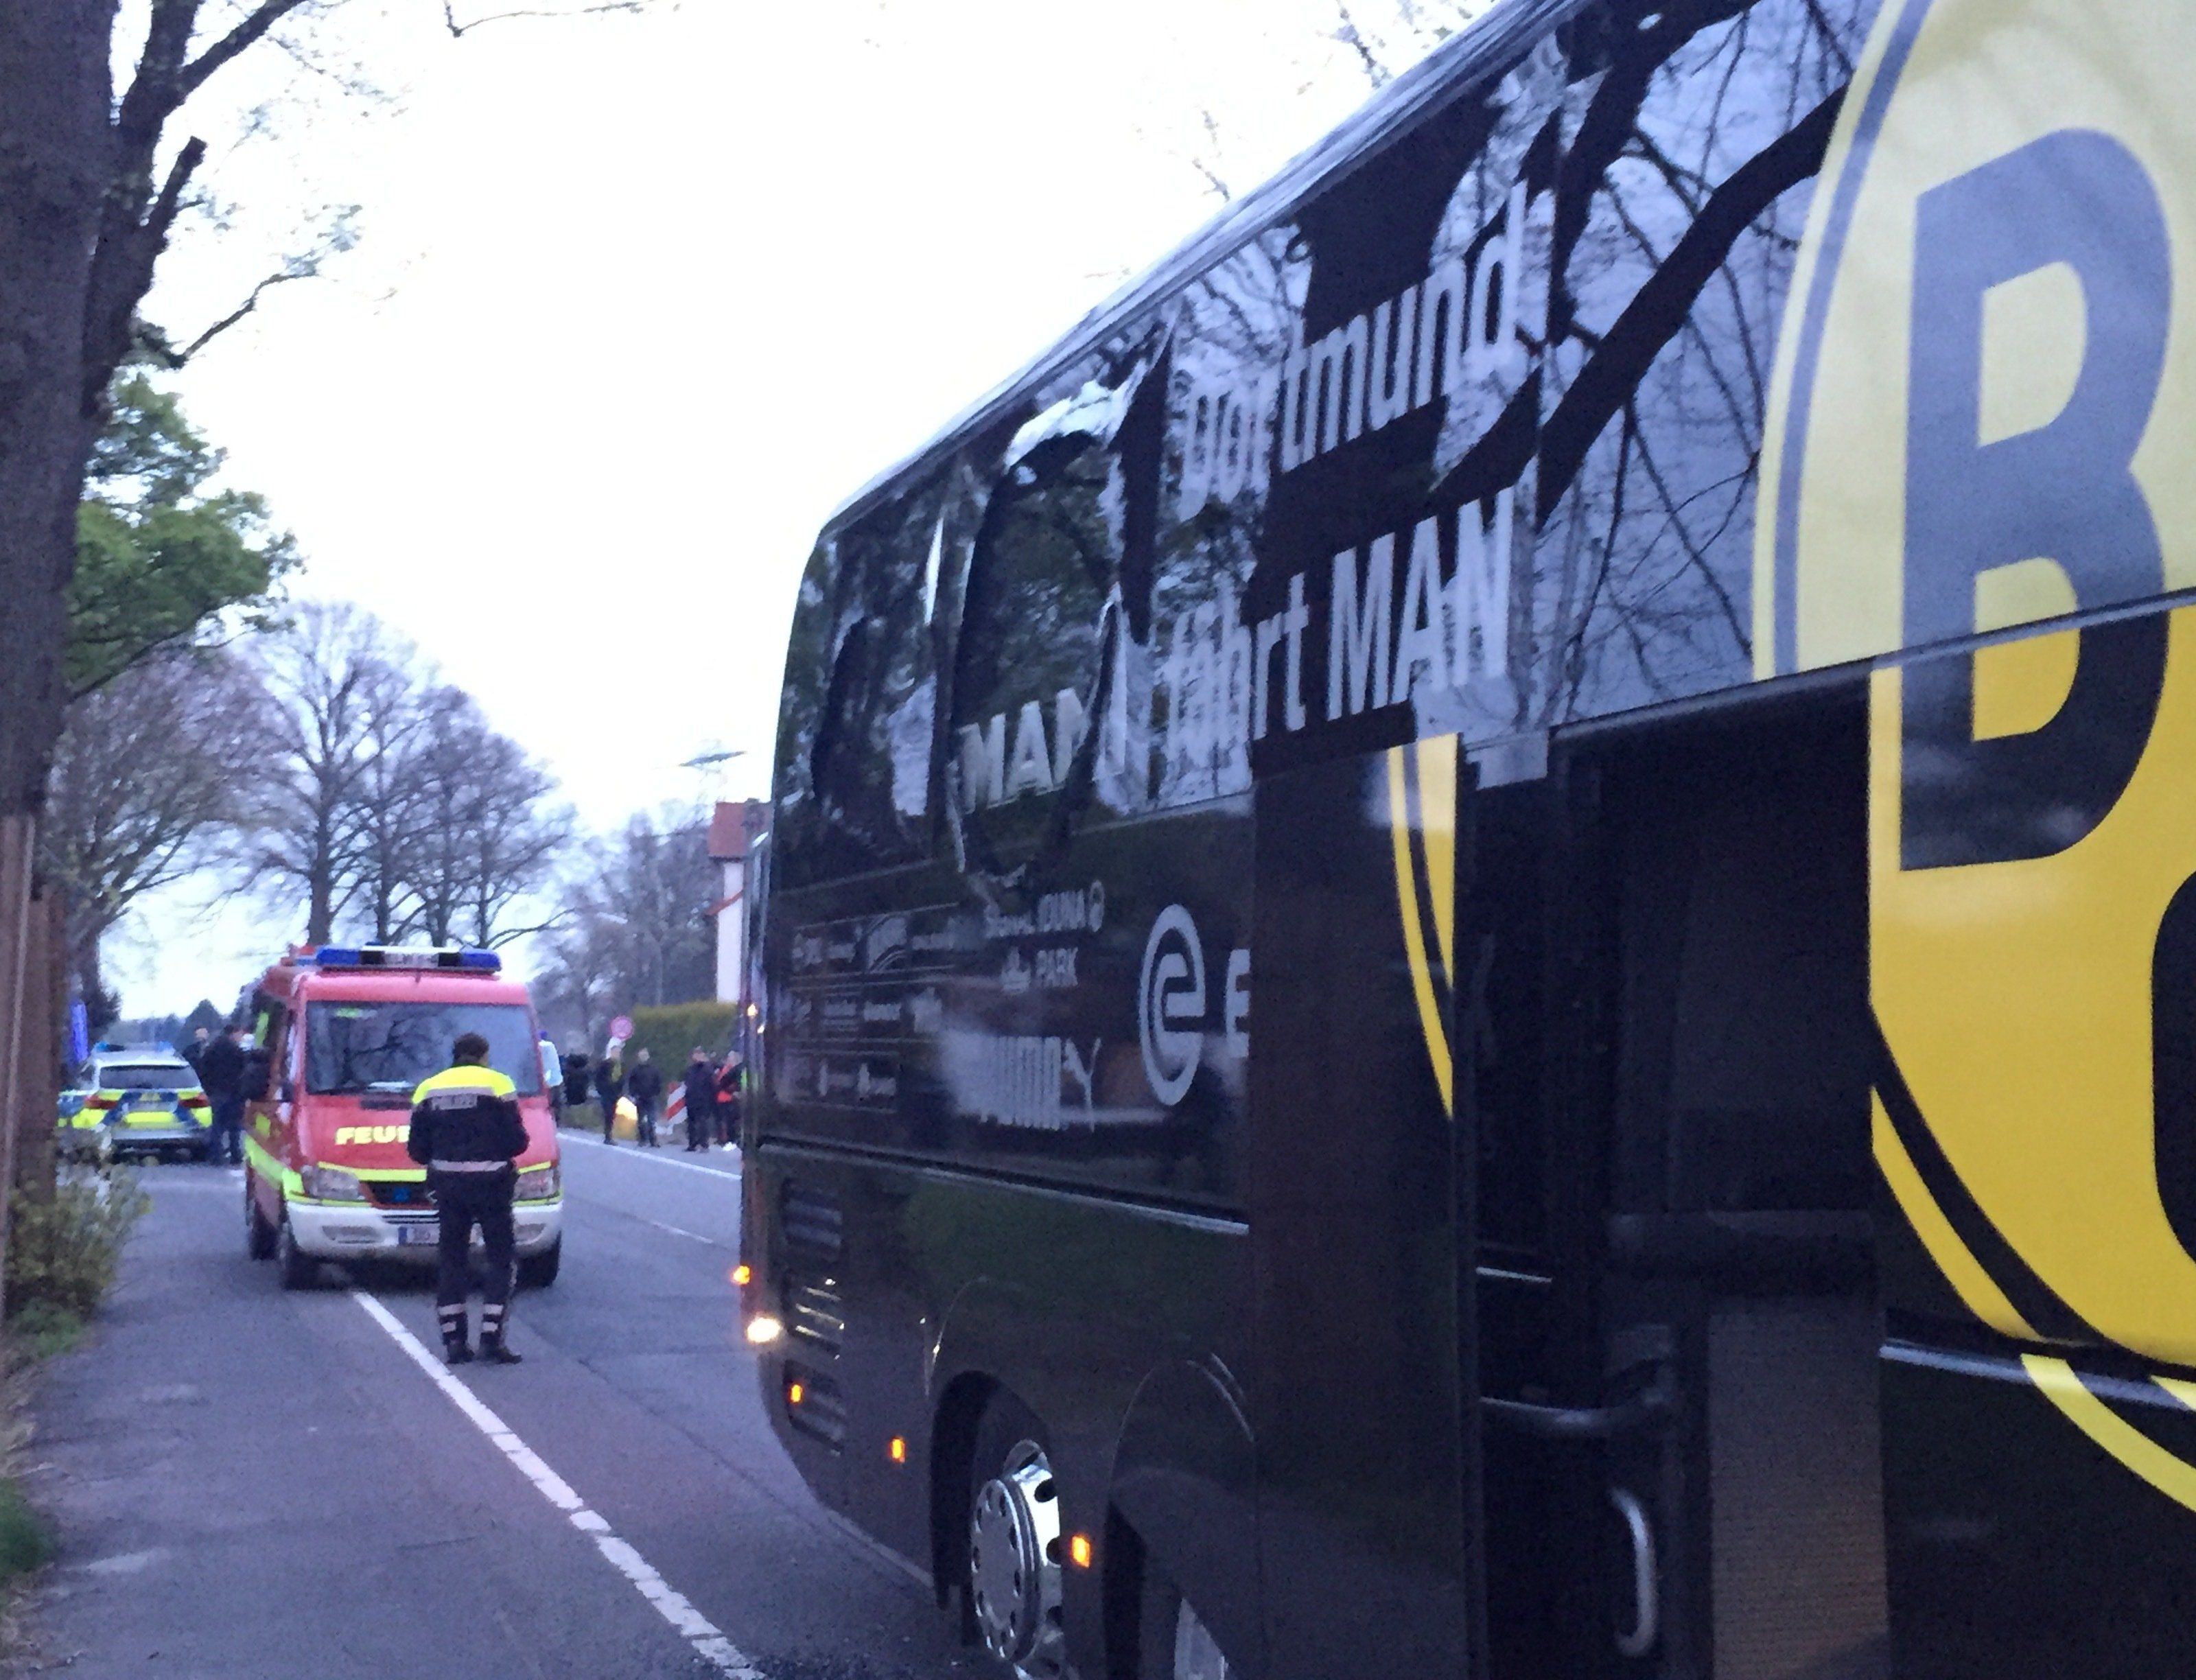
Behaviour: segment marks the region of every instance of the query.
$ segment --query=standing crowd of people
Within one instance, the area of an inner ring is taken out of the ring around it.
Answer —
[[[635,1050],[630,1067],[614,1052],[594,1059],[581,1048],[567,1052],[563,1059],[567,1105],[579,1107],[592,1098],[599,1105],[604,1142],[615,1145],[620,1106],[630,1106],[638,1147],[660,1147],[659,1121],[666,1085],[662,1072],[645,1047]],[[743,1059],[735,1049],[716,1062],[704,1047],[696,1046],[681,1078],[686,1151],[696,1152],[719,1145],[729,1150],[737,1140],[744,1082]]]

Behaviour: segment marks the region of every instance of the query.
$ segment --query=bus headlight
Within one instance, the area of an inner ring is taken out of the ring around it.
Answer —
[[[757,1314],[748,1320],[745,1331],[747,1342],[760,1347],[774,1343],[783,1336],[783,1327],[779,1319],[769,1314]]]

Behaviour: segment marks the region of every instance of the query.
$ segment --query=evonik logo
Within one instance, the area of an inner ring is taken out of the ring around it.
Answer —
[[[1155,917],[1143,955],[1138,991],[1138,1025],[1142,1062],[1152,1088],[1161,1105],[1175,1106],[1188,1094],[1204,1059],[1212,1013],[1205,954],[1193,918],[1185,907],[1174,904]],[[1248,1053],[1250,953],[1239,947],[1228,953],[1224,990],[1223,1037],[1228,1054],[1239,1058]]]

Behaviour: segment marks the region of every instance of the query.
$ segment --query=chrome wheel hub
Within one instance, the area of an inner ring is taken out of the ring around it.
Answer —
[[[976,1625],[987,1650],[1029,1680],[1056,1680],[1064,1671],[1064,1638],[1061,1622],[1060,1521],[1053,1473],[1041,1447],[1025,1440],[1012,1449],[1001,1472],[978,1489],[972,1514],[969,1544],[969,1587]]]

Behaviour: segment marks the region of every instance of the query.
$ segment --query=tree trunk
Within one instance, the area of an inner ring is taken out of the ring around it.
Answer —
[[[59,891],[45,887],[35,892],[30,906],[25,990],[21,1014],[23,1031],[14,1114],[15,1132],[11,1182],[24,1197],[36,1201],[51,1198],[55,1189],[57,1101],[68,973],[64,900]]]
[[[0,818],[0,1255],[4,1255],[10,1229],[18,1134],[12,1119],[16,1111],[24,1040],[21,1031],[29,952],[31,875],[36,844],[34,822],[27,817]],[[0,1313],[4,1313],[6,1267],[0,1264]]]
[[[0,664],[0,815],[35,814],[42,806],[47,771],[61,723],[66,586],[73,565],[76,516],[93,430],[84,407],[86,308],[93,245],[107,176],[108,52],[115,9],[113,0],[0,0],[0,598],[9,603],[9,657]]]
[[[72,978],[86,1006],[88,1029],[94,1038],[101,1036],[113,1018],[102,1016],[107,997],[103,981],[102,947],[105,927],[73,938],[66,955],[66,974]],[[64,1013],[67,993],[64,989]]]
[[[94,428],[84,410],[87,310],[94,244],[109,178],[110,55],[116,0],[0,0],[0,595],[9,609],[9,658],[0,661],[0,1185],[15,1181],[17,1120],[31,1093],[46,1087],[48,1054],[28,1033],[31,990],[46,990],[50,970],[30,968],[29,886],[37,821],[62,718],[66,586],[73,567],[76,517]],[[6,1239],[6,1209],[0,1203],[0,1244]]]
[[[309,886],[309,917],[305,944],[315,947],[327,944],[332,938],[333,885],[327,869],[315,865]]]

